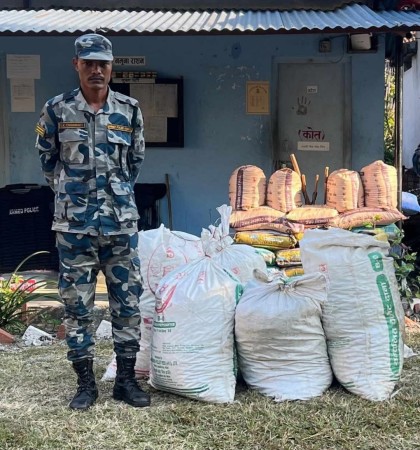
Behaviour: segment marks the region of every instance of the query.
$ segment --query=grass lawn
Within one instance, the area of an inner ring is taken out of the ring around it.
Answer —
[[[386,402],[374,403],[359,398],[337,386],[332,387],[322,397],[309,401],[277,403],[240,385],[237,390],[235,403],[227,405],[207,404],[156,391],[142,381],[143,387],[152,393],[152,408],[136,409],[112,399],[112,382],[99,382],[100,396],[96,405],[86,412],[75,412],[68,409],[67,404],[75,391],[76,381],[75,375],[65,358],[66,348],[62,343],[47,347],[32,347],[8,351],[0,351],[0,450],[89,450],[177,450],[186,449],[209,450],[252,450],[310,449],[325,450],[364,449],[387,450],[420,449],[420,356],[405,360],[403,376],[392,399]],[[102,376],[112,353],[110,342],[97,344],[96,372],[98,380]],[[405,342],[415,351],[420,353],[420,333],[409,333]]]

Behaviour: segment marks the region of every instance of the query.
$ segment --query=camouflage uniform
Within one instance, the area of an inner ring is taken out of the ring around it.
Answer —
[[[66,305],[65,321],[69,348],[68,359],[74,361],[93,357],[92,314],[97,273],[101,269],[106,277],[111,310],[115,353],[119,355],[133,355],[138,351],[139,327],[140,316],[138,306],[138,298],[142,291],[139,261],[136,251],[137,243],[137,221],[139,217],[134,198],[133,190],[144,156],[143,118],[136,100],[108,89],[108,97],[103,107],[95,113],[85,100],[79,88],[55,97],[45,104],[36,128],[37,136],[36,146],[39,151],[43,171],[47,181],[55,193],[55,209],[52,229],[57,232],[57,246],[60,259],[59,292]]]

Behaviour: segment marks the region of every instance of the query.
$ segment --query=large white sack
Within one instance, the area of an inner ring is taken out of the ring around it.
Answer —
[[[326,299],[326,280],[324,275],[320,274],[305,275],[301,277],[290,279],[279,277],[270,280],[266,275],[258,274],[258,278],[248,283],[238,304],[235,315],[235,334],[237,346],[239,369],[248,386],[277,401],[294,400],[305,400],[322,395],[332,382],[332,374],[327,351],[326,341],[321,321],[321,305]]]
[[[150,353],[152,326],[156,300],[154,293],[160,281],[165,275],[181,265],[204,256],[201,241],[199,237],[179,231],[171,231],[162,224],[159,228],[139,232],[139,238],[138,251],[141,264],[141,271],[143,282],[143,292],[139,300],[139,307],[141,316],[140,333],[140,350],[137,354],[135,373],[137,378],[148,378],[150,369]],[[112,358],[101,381],[111,381],[115,379],[116,373],[116,356],[114,352]]]
[[[161,279],[167,274],[176,268],[184,264],[197,259],[202,258],[204,254],[200,238],[191,234],[179,231],[173,231],[161,225],[159,229],[143,231],[139,233],[139,243],[138,247],[141,264],[141,271],[144,283],[144,291],[141,296],[139,302],[139,306],[141,317],[141,329],[140,350],[137,354],[136,367],[135,365],[136,374],[141,377],[148,377],[150,369],[150,363],[152,331],[152,326],[155,307],[156,299],[154,294]]]
[[[224,268],[230,271],[244,284],[253,278],[253,271],[256,269],[267,273],[264,257],[254,247],[244,244],[233,244],[233,239],[229,234],[229,221],[232,210],[232,206],[223,205],[216,208],[220,215],[220,223],[217,227],[210,225],[209,229],[202,229],[201,238],[203,249],[206,255],[211,257]]]
[[[388,256],[389,244],[375,239],[371,236],[354,233],[345,230],[332,228],[328,230],[308,230],[300,243],[302,261],[305,274],[322,271],[327,276],[329,283],[327,301],[324,305],[322,317],[332,369],[339,382],[351,392],[369,400],[379,401],[388,399],[393,391],[401,375],[403,360],[403,346],[404,314],[396,281],[392,257]]]
[[[152,338],[150,384],[157,389],[208,402],[232,402],[234,398],[236,379],[234,371],[234,314],[237,301],[242,291],[242,286],[236,278],[212,259],[207,257],[187,264],[175,270],[162,279],[156,293],[157,299]]]
[[[144,286],[154,293],[162,277],[174,269],[186,263],[204,256],[201,240],[197,236],[179,231],[171,231],[162,224],[159,228],[151,230],[141,231],[139,233],[138,251],[141,264],[141,270]]]

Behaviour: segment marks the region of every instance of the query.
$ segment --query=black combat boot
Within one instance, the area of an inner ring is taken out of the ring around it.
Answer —
[[[128,357],[116,356],[117,367],[117,371],[115,383],[113,390],[113,398],[117,400],[121,400],[135,407],[145,407],[151,404],[150,395],[145,392],[140,388],[135,379],[135,375],[134,368],[136,360],[136,355]]]
[[[93,371],[93,359],[84,359],[80,361],[73,362],[73,367],[78,377],[77,384],[78,382],[78,388],[76,394],[68,406],[72,409],[85,410],[94,404],[98,396],[98,392]]]

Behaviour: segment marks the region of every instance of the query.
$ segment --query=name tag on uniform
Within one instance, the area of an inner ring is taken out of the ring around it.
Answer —
[[[113,124],[108,124],[107,127],[107,129],[115,131],[129,132],[130,134],[133,130],[133,128],[131,127],[121,125]]]
[[[86,127],[86,123],[78,122],[60,122],[58,125],[59,130],[66,129],[77,129],[81,128],[85,129]]]

